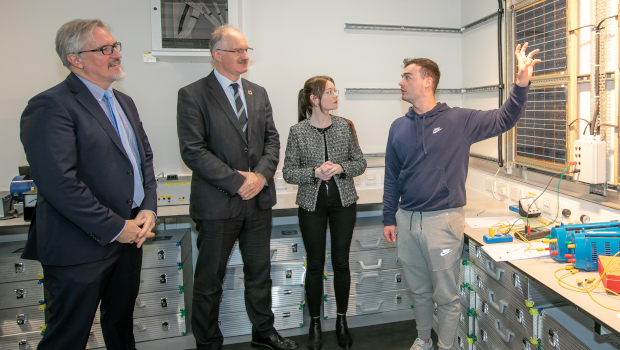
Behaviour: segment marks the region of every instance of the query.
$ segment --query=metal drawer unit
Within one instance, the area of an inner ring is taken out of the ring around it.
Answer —
[[[143,246],[143,262],[140,280],[139,294],[135,301],[134,316],[134,334],[136,343],[157,339],[183,336],[189,327],[191,316],[191,306],[193,290],[193,264],[191,242],[191,231],[187,229],[172,229],[155,232],[155,237],[147,240]],[[105,347],[100,324],[100,310],[97,310],[88,343],[87,348],[92,349]]]
[[[294,262],[287,262],[271,263],[271,272],[272,286],[283,286],[302,285],[304,284],[306,268],[305,267],[305,263],[301,261]],[[222,283],[223,290],[240,289],[244,289],[244,280],[243,265],[236,265],[227,267],[225,278],[223,284]]]
[[[411,295],[409,289],[402,289],[398,290],[394,290],[381,292],[350,295],[347,316],[353,316],[403,310],[413,308]],[[334,297],[324,297],[324,318],[336,318],[337,310],[336,301]]]
[[[272,288],[272,309],[289,306],[302,306],[305,299],[303,285],[297,286],[278,286]],[[223,314],[246,312],[244,293],[245,289],[240,289],[236,290],[227,290],[223,292],[222,300],[220,304],[220,313]]]
[[[392,290],[405,289],[406,286],[402,277],[402,269],[396,269],[392,270],[380,270],[371,272],[355,273],[351,274],[351,285],[350,294],[360,294],[378,292]],[[325,294],[329,297],[335,297],[334,282],[334,278],[333,274],[328,274],[324,283],[324,288]]]
[[[219,327],[224,337],[230,337],[242,335],[251,334],[252,330],[252,325],[245,311],[236,313],[220,314],[219,319]],[[303,307],[298,305],[271,309],[274,314],[274,326],[277,330],[294,328],[303,326]]]
[[[275,328],[279,330],[299,327],[303,326],[303,310],[305,297],[304,284],[306,270],[305,265],[306,252],[298,225],[278,225],[272,227],[270,246],[271,258],[272,302],[272,308],[275,318]],[[252,326],[246,314],[243,263],[238,241],[231,254],[222,288],[223,292],[219,315],[220,328],[224,337],[228,337],[251,334]]]
[[[383,235],[383,221],[382,216],[375,216],[371,217],[365,217],[357,218],[353,234],[350,250],[353,251],[362,251],[378,249],[396,248],[396,242],[389,243]],[[326,243],[326,249],[329,255],[331,253],[331,243],[329,230],[328,226],[328,233]]]
[[[548,350],[584,350],[591,349],[587,346],[565,328],[555,319],[549,315],[543,310],[540,318],[541,324],[538,336],[540,339],[541,345],[541,349]]]
[[[40,310],[38,306],[30,306],[18,308],[0,310],[0,337],[23,334],[32,332],[41,331],[40,327],[45,326],[45,315],[44,311]]]
[[[44,300],[44,290],[42,284],[39,280],[33,280],[29,281],[19,281],[3,283],[0,284],[0,310],[2,309],[38,305],[40,301]]]
[[[41,264],[37,261],[20,259],[26,241],[0,243],[0,349],[20,349],[20,343],[22,348],[26,349],[30,346],[36,347],[40,339],[41,327],[45,325],[45,312],[38,307],[44,301],[44,291],[42,283],[43,272]]]
[[[160,339],[184,336],[186,335],[186,318],[177,312],[176,314],[171,314],[141,318],[134,318],[134,325],[133,330],[136,343]],[[105,348],[105,342],[104,342],[100,324],[94,324],[88,340],[86,349],[94,349]]]
[[[477,298],[476,304],[476,308],[478,312],[477,320],[481,323],[485,319],[491,326],[499,322],[498,331],[506,328],[516,335],[520,334],[529,338],[535,334],[535,329],[534,325],[536,322],[529,312],[530,308],[526,304],[526,300],[517,292],[508,290],[503,287],[481,270],[478,266],[474,266],[476,282],[473,283]],[[506,332],[504,332],[504,340],[509,338]]]
[[[5,350],[35,350],[42,338],[41,331],[36,332],[32,332],[15,335],[0,337],[0,349]]]
[[[398,269],[402,268],[401,264],[397,261],[396,248],[391,248],[387,249],[380,249],[365,251],[351,251],[349,257],[350,269],[351,273],[361,273],[370,271]],[[333,269],[331,259],[331,255],[328,255],[325,264],[325,271],[329,274],[333,274]]]
[[[473,288],[474,272],[470,261],[462,261],[459,275],[458,288],[460,299],[461,304],[467,308],[475,308],[475,292]]]
[[[306,253],[298,225],[277,225],[272,227],[270,246],[271,262],[291,261],[296,260],[303,261],[306,257]],[[238,242],[236,242],[230,257],[228,264],[229,266],[238,265],[242,265],[243,263]]]
[[[179,262],[185,261],[192,248],[191,243],[191,234],[187,234],[188,230],[180,229],[173,230],[161,231],[157,233],[156,237],[150,239],[144,244],[143,249],[142,269],[148,269],[156,267],[162,267],[175,265]]]
[[[3,283],[19,281],[25,281],[38,280],[43,273],[42,266],[38,261],[21,259],[20,257],[27,242],[23,241],[17,242],[0,243],[0,280]]]
[[[517,291],[523,298],[534,302],[536,308],[555,306],[564,304],[562,299],[549,289],[544,287],[539,283],[529,278],[506,262],[496,262],[485,253],[480,245],[470,239],[470,259],[474,264],[473,266],[479,267],[479,271],[483,271],[502,286],[511,291]]]

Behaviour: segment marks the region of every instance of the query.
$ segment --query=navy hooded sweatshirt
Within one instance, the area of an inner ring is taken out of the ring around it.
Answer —
[[[421,115],[417,114],[411,107],[405,116],[394,121],[391,126],[386,150],[384,192],[383,203],[384,226],[395,225],[395,216],[398,206],[404,210],[426,212],[461,207],[466,204],[465,182],[467,177],[470,147],[473,143],[502,134],[515,126],[525,108],[529,87],[520,87],[514,84],[509,97],[499,109],[487,111],[474,110],[455,107],[451,108],[444,103],[439,103],[431,110]]]

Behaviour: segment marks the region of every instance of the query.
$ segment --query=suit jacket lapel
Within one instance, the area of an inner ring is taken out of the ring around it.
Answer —
[[[208,84],[210,88],[210,93],[214,98],[220,106],[227,116],[230,121],[238,132],[241,138],[247,143],[245,136],[239,121],[229,101],[227,96],[219,82],[215,76],[213,72],[207,77]]]
[[[145,152],[142,141],[140,137],[139,130],[139,124],[136,118],[131,111],[127,103],[123,97],[119,94],[115,94],[117,101],[120,103],[121,107],[133,129],[136,140],[140,154],[140,160],[142,163],[145,158]]]
[[[255,122],[254,113],[254,102],[251,90],[249,85],[245,79],[242,79],[242,84],[244,92],[247,108],[246,112],[248,123],[248,139],[247,143],[249,144],[251,137],[252,126],[253,126]]]
[[[76,100],[89,112],[105,131],[114,143],[127,158],[127,155],[121,141],[110,120],[94,97],[85,85],[72,73],[68,76],[67,80],[70,90],[74,92]]]

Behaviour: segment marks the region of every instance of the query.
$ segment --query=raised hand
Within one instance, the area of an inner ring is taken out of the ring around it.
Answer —
[[[522,87],[527,87],[531,78],[533,74],[533,69],[534,65],[542,61],[538,59],[533,59],[534,55],[539,52],[539,49],[534,50],[526,55],[526,49],[528,46],[527,42],[522,46],[518,44],[515,50],[515,55],[517,60],[518,66],[518,70],[516,78],[516,84]]]

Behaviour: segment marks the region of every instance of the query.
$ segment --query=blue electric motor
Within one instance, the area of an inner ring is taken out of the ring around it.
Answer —
[[[617,221],[611,221],[610,222],[592,223],[567,225],[561,224],[553,228],[550,233],[551,239],[557,239],[558,242],[550,243],[551,253],[551,257],[561,262],[569,262],[568,259],[575,258],[575,248],[569,248],[569,245],[574,243],[573,236],[575,234],[580,233],[584,230],[592,231],[593,230],[608,231],[607,229],[620,227],[620,223]]]
[[[11,196],[14,201],[19,202],[23,202],[23,193],[37,188],[36,184],[34,183],[32,179],[24,179],[30,176],[15,176],[11,182],[10,189]]]

